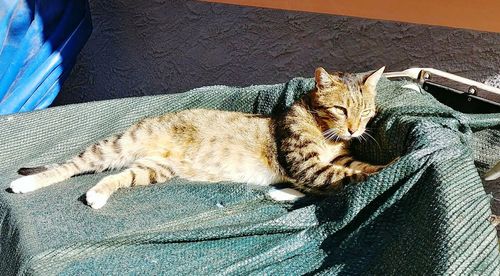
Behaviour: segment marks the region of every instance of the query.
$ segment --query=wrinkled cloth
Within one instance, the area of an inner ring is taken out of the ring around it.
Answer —
[[[352,143],[353,152],[359,159],[383,165],[398,157],[398,161],[362,183],[350,185],[326,197],[309,196],[294,203],[273,202],[267,195],[268,188],[235,183],[212,184],[174,179],[166,183],[118,190],[103,209],[94,210],[84,204],[83,195],[104,176],[114,172],[82,175],[28,194],[13,194],[6,191],[20,166],[35,166],[63,161],[98,140],[125,129],[140,118],[190,108],[208,108],[266,114],[282,112],[301,96],[314,88],[314,80],[297,78],[283,84],[254,86],[243,88],[220,86],[206,87],[179,94],[130,98],[57,107],[35,112],[0,117],[0,221],[1,225],[0,270],[8,274],[34,275],[119,274],[129,273],[182,275],[187,274],[281,274],[285,275],[322,274],[398,275],[417,274],[491,275],[500,272],[499,248],[494,227],[486,220],[490,214],[490,196],[483,190],[480,175],[500,159],[500,114],[466,115],[443,105],[426,93],[404,88],[405,82],[382,79],[378,86],[378,114],[369,125],[372,140]]]

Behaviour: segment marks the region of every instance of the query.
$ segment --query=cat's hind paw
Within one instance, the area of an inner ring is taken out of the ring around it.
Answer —
[[[91,189],[86,194],[86,201],[87,205],[88,205],[94,209],[99,209],[103,207],[106,204],[109,197],[107,194],[101,193]]]
[[[278,201],[294,201],[305,196],[304,194],[296,190],[289,188],[281,189],[277,190],[279,189],[272,188],[268,193],[268,194],[273,200]]]
[[[38,189],[40,187],[39,186],[36,180],[36,177],[32,175],[28,175],[30,176],[24,176],[17,179],[11,182],[10,187],[11,191],[14,193],[26,193],[31,192]]]

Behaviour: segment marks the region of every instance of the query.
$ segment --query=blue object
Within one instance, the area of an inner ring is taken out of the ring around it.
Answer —
[[[77,55],[91,34],[92,26],[88,4],[86,0],[0,0],[0,114],[7,114],[42,109],[50,105],[60,90],[64,80],[68,75],[75,62]]]

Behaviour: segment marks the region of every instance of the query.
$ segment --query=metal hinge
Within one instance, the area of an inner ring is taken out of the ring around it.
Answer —
[[[500,89],[495,87],[443,71],[432,68],[411,68],[406,70],[397,72],[388,72],[383,75],[389,79],[408,79],[416,82],[425,90],[429,90],[434,87],[442,88],[462,95],[466,95],[471,98],[500,107]]]

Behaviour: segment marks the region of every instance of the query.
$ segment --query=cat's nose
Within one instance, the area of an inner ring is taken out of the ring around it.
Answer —
[[[348,131],[350,135],[353,135],[356,131],[356,130],[349,128],[348,127]]]

